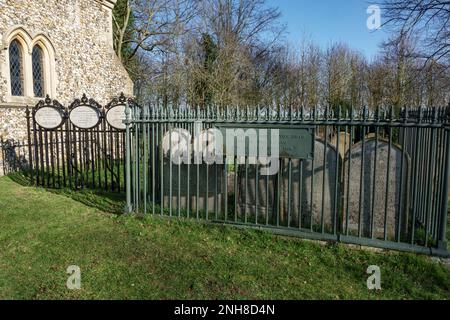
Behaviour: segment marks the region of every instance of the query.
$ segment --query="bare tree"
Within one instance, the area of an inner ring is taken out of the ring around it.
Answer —
[[[147,52],[162,51],[170,51],[176,43],[178,36],[187,32],[189,23],[195,17],[197,8],[197,1],[187,0],[126,0],[125,8],[123,13],[124,17],[122,24],[115,18],[115,27],[116,33],[115,38],[117,54],[126,62],[134,58],[140,50]],[[121,48],[127,45],[130,49],[126,57],[123,57]],[[129,21],[133,17],[133,24],[130,28]],[[130,36],[126,37],[127,32]]]
[[[312,42],[304,40],[299,48],[286,44],[283,38],[284,26],[279,23],[279,9],[269,7],[264,0],[118,0],[122,4],[120,18],[116,20],[116,50],[123,53],[122,58],[126,61],[135,83],[138,97],[143,102],[170,105],[188,104],[202,108],[213,105],[230,105],[241,106],[250,105],[279,106],[294,108],[323,106],[342,107],[369,105],[373,109],[382,106],[399,108],[405,106],[442,106],[448,104],[450,79],[446,55],[441,57],[431,54],[427,57],[418,48],[429,33],[421,33],[416,30],[431,30],[431,20],[428,28],[424,22],[418,22],[415,26],[407,23],[409,16],[402,16],[403,11],[394,11],[401,5],[412,8],[403,1],[386,0],[384,4],[391,5],[392,18],[387,22],[399,29],[382,45],[379,55],[370,64],[362,54],[343,43],[334,44],[323,50]],[[417,4],[437,4],[443,2],[412,0]],[[442,40],[442,31],[437,38]]]
[[[422,56],[428,60],[444,61],[445,65],[449,63],[450,43],[450,2],[447,0],[384,0],[383,8],[384,12],[384,16],[386,20],[384,24],[388,26],[392,26],[401,33],[418,35],[422,44]]]
[[[216,52],[214,57],[207,53],[205,43],[190,48],[196,48],[197,52],[190,52],[190,65],[199,67],[194,73],[198,76],[196,82],[198,86],[201,82],[203,101],[207,95],[210,102],[221,104],[237,104],[256,103],[261,92],[260,84],[266,82],[264,73],[268,70],[264,66],[267,58],[276,46],[285,28],[277,22],[280,16],[278,9],[267,7],[264,0],[206,0],[198,2],[199,14],[196,25],[201,35],[196,37],[201,44],[207,37],[210,45],[214,46]]]

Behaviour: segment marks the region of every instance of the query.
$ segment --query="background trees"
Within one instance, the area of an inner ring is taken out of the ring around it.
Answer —
[[[135,82],[136,96],[142,103],[189,104],[204,108],[209,105],[267,105],[297,108],[304,106],[342,108],[366,105],[372,108],[387,106],[446,106],[449,101],[450,78],[448,68],[448,20],[450,16],[448,3],[436,0],[415,0],[411,1],[385,0],[383,14],[387,27],[392,28],[391,36],[380,48],[379,54],[369,62],[365,56],[343,43],[332,43],[326,48],[321,48],[306,39],[296,48],[284,40],[284,27],[280,22],[280,12],[275,8],[268,7],[265,0],[119,0],[115,10],[115,48],[118,55],[124,62]]]
[[[422,45],[417,52],[423,58],[425,58],[425,64],[431,60],[438,61],[442,61],[447,64],[449,63],[450,44],[449,40],[450,34],[450,4],[448,0],[384,0],[383,5],[383,13],[386,20],[385,25],[390,27],[399,34],[415,34]]]

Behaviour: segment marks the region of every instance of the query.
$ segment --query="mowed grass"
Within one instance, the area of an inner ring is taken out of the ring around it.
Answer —
[[[150,217],[143,219],[104,212],[98,208],[109,208],[116,212],[120,201],[82,193],[69,196],[17,184],[4,176],[0,181],[0,299],[450,299],[450,273],[445,267],[427,257],[394,252],[377,253],[358,250],[339,245],[323,245],[312,242],[276,237],[266,233],[198,223],[190,221],[173,220]],[[381,267],[382,291],[368,291],[366,268],[372,264]],[[68,290],[66,270],[71,264],[81,267],[81,290]]]

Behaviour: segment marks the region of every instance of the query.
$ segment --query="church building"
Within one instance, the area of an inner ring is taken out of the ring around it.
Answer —
[[[47,95],[66,106],[84,93],[101,104],[105,104],[122,91],[129,96],[133,94],[133,84],[128,74],[113,49],[113,20],[112,11],[117,0],[0,0],[0,138],[18,140],[25,139],[26,133],[25,107],[32,107]]]

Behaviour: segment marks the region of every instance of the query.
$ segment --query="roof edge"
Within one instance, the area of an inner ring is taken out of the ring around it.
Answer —
[[[112,10],[114,7],[117,1],[118,0],[95,0],[100,3],[105,7],[107,7],[107,8]]]

